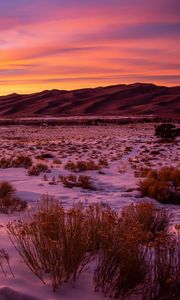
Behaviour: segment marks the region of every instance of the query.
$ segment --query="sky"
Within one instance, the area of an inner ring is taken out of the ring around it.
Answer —
[[[180,0],[174,0],[44,0],[0,0],[0,95],[15,93],[30,93],[50,89],[75,89],[87,87],[105,86],[115,84],[141,82],[151,82],[156,84],[172,86],[180,84]]]

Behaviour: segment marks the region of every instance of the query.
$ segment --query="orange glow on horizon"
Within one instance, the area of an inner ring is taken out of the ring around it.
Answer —
[[[180,81],[180,58],[180,46],[179,39],[180,27],[178,10],[176,10],[177,1],[172,0],[170,9],[166,2],[153,0],[154,6],[145,1],[139,0],[143,4],[138,7],[129,0],[111,0],[111,6],[108,2],[97,5],[94,0],[88,2],[84,4],[77,0],[77,6],[73,6],[74,2],[69,0],[69,6],[62,2],[61,7],[58,1],[52,0],[51,4],[45,0],[32,1],[22,7],[20,0],[14,0],[12,12],[7,9],[6,4],[0,3],[0,95],[15,93],[30,93],[48,89],[65,89],[69,90],[87,87],[93,87],[124,83],[145,82],[151,82],[157,84],[170,86],[179,85]]]

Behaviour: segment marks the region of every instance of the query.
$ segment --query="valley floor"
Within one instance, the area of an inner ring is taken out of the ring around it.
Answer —
[[[46,174],[42,173],[38,176],[29,176],[26,168],[0,168],[0,181],[9,181],[16,189],[16,194],[28,202],[28,209],[32,209],[43,194],[49,194],[59,199],[66,208],[70,207],[74,204],[81,202],[85,204],[98,202],[104,205],[109,205],[116,210],[120,210],[131,203],[145,200],[139,196],[138,184],[142,177],[142,169],[147,168],[159,169],[163,166],[173,166],[179,168],[180,144],[178,140],[174,143],[159,143],[154,135],[154,124],[146,123],[146,124],[95,126],[57,126],[51,127],[43,126],[39,127],[33,126],[14,126],[0,127],[0,159],[14,157],[21,155],[31,157],[34,164],[41,163],[46,164],[50,171]],[[1,243],[0,248],[4,248],[10,256],[10,263],[14,276],[6,269],[6,277],[0,272],[0,299],[28,299],[27,295],[40,299],[54,300],[59,299],[65,300],[70,299],[76,300],[80,299],[93,300],[104,299],[103,295],[94,292],[92,281],[92,264],[77,282],[75,287],[68,283],[63,285],[56,293],[52,292],[48,279],[45,286],[33,275],[23,262],[9,240],[6,229],[6,224],[15,219],[21,218],[27,213],[15,213],[10,215],[0,214],[0,223]],[[77,187],[73,188],[64,187],[60,177],[72,174],[79,175],[86,175],[90,176],[94,189],[90,190]],[[81,161],[94,161],[97,165],[100,160],[107,162],[101,169],[76,173],[65,168],[66,164],[70,161],[74,162]],[[172,224],[180,223],[180,206],[167,205],[165,206],[172,214]],[[19,292],[27,296],[20,296]],[[159,207],[164,205],[156,203]],[[145,198],[151,201],[156,200]]]

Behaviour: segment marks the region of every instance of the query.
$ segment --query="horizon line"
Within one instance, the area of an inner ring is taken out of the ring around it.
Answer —
[[[39,90],[32,92],[27,92],[21,93],[15,92],[3,94],[0,93],[0,97],[4,97],[12,95],[28,95],[40,93],[47,91],[54,91],[52,90],[61,91],[68,91],[68,92],[80,90],[89,89],[94,89],[110,87],[121,86],[127,86],[139,84],[149,85],[153,85],[159,87],[165,87],[169,88],[178,87],[180,86],[180,84],[173,84],[169,85],[167,84],[163,84],[151,82],[134,82],[130,83],[121,83],[117,84],[103,85],[95,86],[97,85],[91,86],[90,86],[79,88],[67,89],[59,88],[45,89]]]

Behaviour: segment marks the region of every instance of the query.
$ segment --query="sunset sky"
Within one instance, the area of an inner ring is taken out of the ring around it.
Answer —
[[[19,93],[29,93],[46,89],[72,89],[86,87],[101,86],[121,83],[144,82],[151,82],[170,86],[180,84],[180,0],[174,0],[7,0],[0,2],[0,94]]]

